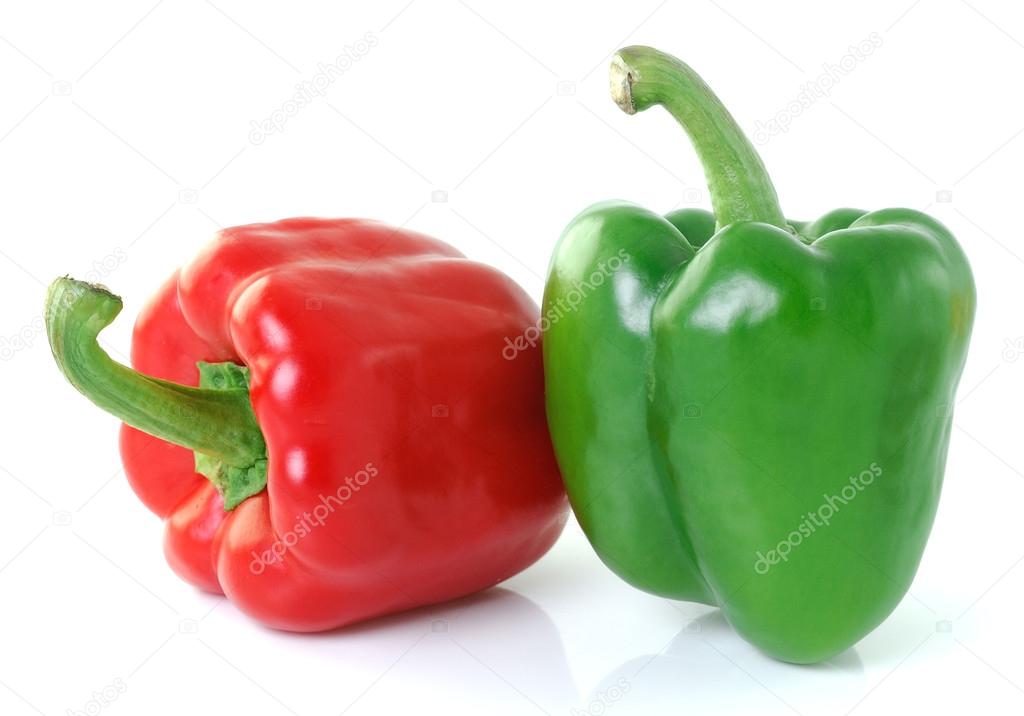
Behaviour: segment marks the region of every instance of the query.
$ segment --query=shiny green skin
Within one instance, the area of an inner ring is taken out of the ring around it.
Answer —
[[[911,584],[935,516],[947,451],[955,389],[964,364],[975,307],[975,290],[967,260],[952,235],[939,222],[911,209],[837,210],[810,224],[790,223],[790,231],[760,222],[737,222],[716,231],[713,215],[699,210],[677,211],[664,218],[632,204],[611,202],[596,205],[576,217],[562,235],[553,256],[543,305],[548,324],[543,343],[549,424],[568,493],[579,522],[604,563],[630,583],[656,595],[717,605],[742,636],[775,658],[802,664],[827,659],[856,643],[892,611]],[[800,535],[800,527],[833,496],[846,496],[856,493],[844,504],[833,498],[831,522]],[[789,540],[787,560],[759,565],[758,559]]]

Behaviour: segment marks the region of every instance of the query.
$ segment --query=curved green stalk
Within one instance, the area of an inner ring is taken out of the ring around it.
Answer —
[[[248,389],[243,380],[220,388],[187,386],[147,376],[116,362],[99,346],[98,335],[122,310],[122,300],[103,287],[65,277],[56,280],[50,287],[46,298],[45,323],[50,346],[58,366],[72,385],[99,407],[128,424],[149,434],[195,451],[202,470],[223,492],[228,510],[248,495],[260,491],[265,483],[266,446],[250,402]],[[243,478],[246,484],[244,497],[230,487]],[[264,475],[261,484],[257,474],[262,471]],[[243,371],[242,367],[232,366],[237,371]]]
[[[738,222],[756,221],[787,228],[774,187],[758,154],[732,117],[712,91],[690,67],[676,58],[649,47],[634,46],[620,50],[612,59],[610,81],[612,98],[625,113],[632,114],[661,104],[679,123],[688,134],[703,165],[717,223],[721,227]]]

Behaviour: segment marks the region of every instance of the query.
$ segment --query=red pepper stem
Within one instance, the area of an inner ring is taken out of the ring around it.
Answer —
[[[117,363],[99,346],[98,335],[122,310],[122,300],[103,287],[65,277],[53,282],[46,296],[45,323],[52,352],[60,369],[73,386],[99,407],[130,425],[149,434],[222,461],[227,465],[244,468],[265,457],[264,438],[255,418],[247,389],[222,390],[191,387],[150,377]]]
[[[737,222],[754,221],[787,228],[774,187],[759,156],[736,122],[714,93],[690,67],[676,58],[649,47],[635,46],[622,49],[613,57],[610,70],[611,94],[617,105],[629,115],[661,104],[679,123],[688,134],[703,165],[718,228]]]

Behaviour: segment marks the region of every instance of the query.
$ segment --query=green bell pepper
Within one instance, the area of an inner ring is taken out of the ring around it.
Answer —
[[[603,561],[626,581],[656,595],[717,605],[741,636],[775,658],[802,664],[824,660],[851,646],[887,618],[911,585],[935,516],[948,447],[955,390],[964,365],[975,308],[975,287],[966,257],[948,229],[923,213],[909,209],[835,210],[810,223],[786,221],[760,157],[719,100],[688,65],[651,48],[629,47],[615,55],[610,72],[613,99],[628,115],[662,104],[686,130],[704,167],[715,214],[687,208],[662,216],[626,202],[601,203],[584,211],[569,224],[554,251],[544,298],[544,354],[549,422],[559,462],[578,521]]]

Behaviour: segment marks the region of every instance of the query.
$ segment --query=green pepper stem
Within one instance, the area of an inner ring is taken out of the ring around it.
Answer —
[[[265,443],[251,406],[248,391],[244,389],[216,390],[182,385],[144,375],[116,362],[99,346],[98,335],[122,310],[122,300],[103,287],[65,277],[53,282],[46,296],[45,323],[51,348],[58,366],[72,385],[95,404],[128,424],[151,435],[221,460],[231,466],[246,467],[265,456]]]
[[[613,57],[610,70],[610,90],[615,103],[627,114],[643,111],[654,105],[663,105],[688,134],[703,166],[718,227],[741,221],[762,222],[786,228],[774,187],[759,156],[736,122],[714,93],[690,67],[674,57],[649,47],[635,46],[622,49]]]

